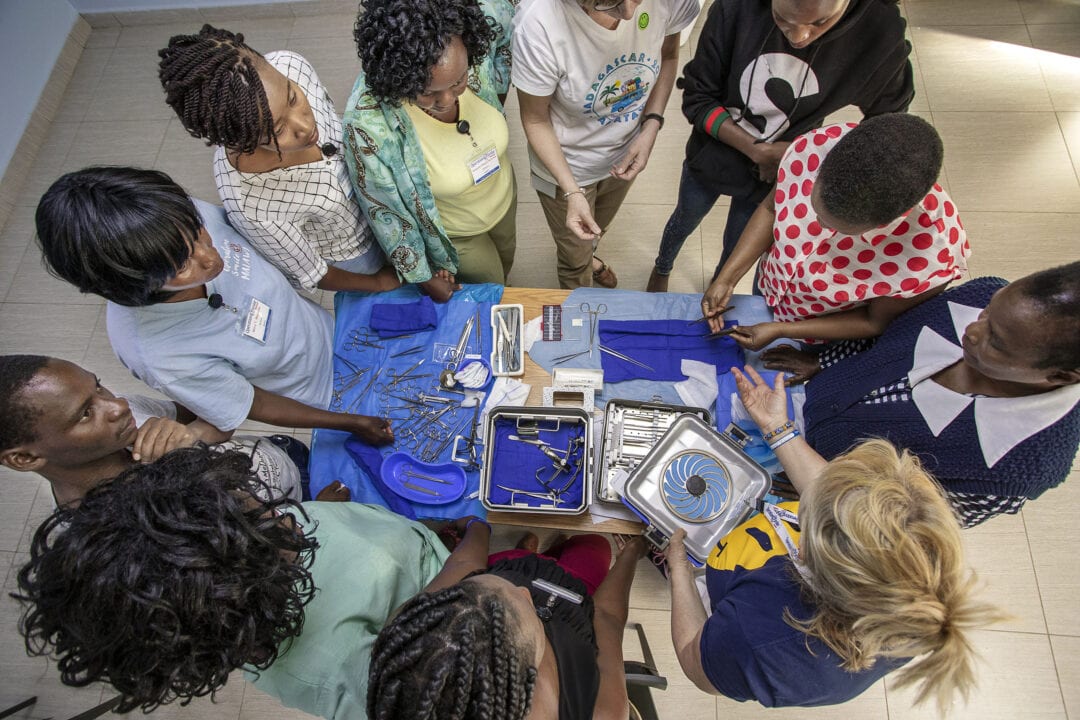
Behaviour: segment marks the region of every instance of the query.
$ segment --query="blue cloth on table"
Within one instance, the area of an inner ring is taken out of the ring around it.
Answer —
[[[537,477],[538,470],[542,479],[547,480],[553,475],[553,463],[536,445],[507,439],[512,435],[516,435],[518,431],[515,422],[509,419],[500,419],[495,422],[493,437],[487,441],[492,443],[494,462],[490,472],[491,482],[487,497],[493,504],[502,505],[510,504],[511,500],[534,507],[551,508],[552,504],[545,500],[524,495],[514,495],[498,487],[500,485],[522,491],[537,493],[550,492]],[[553,478],[549,484],[552,489],[559,490],[568,485],[566,492],[561,495],[560,507],[577,507],[581,505],[584,488],[584,472],[579,472],[571,483],[569,477],[564,473]],[[574,439],[582,436],[582,425],[571,424],[556,431],[539,433],[539,438],[557,450],[565,450]],[[571,454],[570,461],[580,464],[583,460],[583,447]]]
[[[369,327],[382,338],[386,338],[409,333],[428,331],[434,329],[437,323],[437,314],[431,297],[424,296],[415,302],[399,303],[377,303],[372,306]]]
[[[503,286],[495,284],[466,285],[454,294],[449,303],[433,305],[439,322],[433,330],[417,333],[415,337],[380,340],[377,348],[350,343],[350,332],[366,327],[374,304],[412,304],[422,297],[417,288],[411,285],[375,295],[339,292],[335,298],[334,370],[344,378],[354,373],[350,365],[367,371],[360,381],[340,393],[340,405],[331,404],[331,410],[381,416],[386,412],[383,395],[376,388],[392,372],[401,374],[420,361],[425,361],[414,374],[431,374],[419,382],[425,383],[425,392],[434,393],[438,373],[445,364],[434,359],[435,345],[455,346],[466,322],[479,311],[482,325],[482,348],[476,348],[475,329],[470,337],[465,356],[477,355],[487,358],[491,353],[490,307],[502,297]],[[311,447],[311,489],[313,496],[336,479],[351,489],[353,501],[389,507],[387,503],[373,486],[370,477],[346,452],[344,445],[350,434],[319,428],[313,432]],[[443,505],[411,505],[419,517],[454,518],[470,515],[485,516],[486,512],[478,498],[469,498],[479,487],[479,471],[466,470],[468,488],[460,500]],[[454,411],[451,427],[457,429],[473,418],[473,408],[462,408]],[[411,452],[404,444],[405,437],[396,437],[396,444],[376,449],[384,457],[397,450]],[[434,462],[449,462],[452,448],[449,444]],[[403,416],[390,412],[392,427],[400,428]],[[390,356],[416,347],[422,348],[419,352],[394,358]],[[380,373],[380,380],[368,387],[374,373]],[[335,383],[335,393],[342,385]]]
[[[396,513],[413,520],[417,518],[410,503],[388,487],[382,479],[381,470],[384,458],[378,449],[361,441],[355,437],[351,437],[345,441],[344,447],[346,451],[355,462],[364,470],[372,485],[383,501],[382,504]]]
[[[563,317],[564,341],[536,341],[529,350],[530,358],[550,373],[554,367],[554,358],[588,349],[588,316],[579,310],[581,303],[589,302],[593,307],[600,303],[608,305],[608,312],[599,316],[599,320],[653,320],[662,319],[695,320],[701,317],[701,294],[656,293],[600,288],[577,288],[563,302]],[[633,379],[613,384],[605,377],[604,390],[595,397],[596,407],[602,407],[612,398],[684,404],[671,382]],[[761,296],[735,295],[731,300],[734,309],[725,314],[724,319],[746,325],[771,321],[772,313]],[[601,368],[601,353],[596,350],[591,358],[587,353],[559,366],[574,368]],[[759,352],[746,351],[746,362],[760,369]],[[574,321],[581,321],[580,327],[573,327]]]
[[[753,459],[771,473],[777,473],[783,470],[779,461],[764,439],[757,425],[748,418],[735,420],[735,424],[749,435],[750,441],[743,449]],[[733,421],[732,414],[733,403],[738,394],[735,378],[730,372],[718,373],[718,394],[714,409],[714,416],[717,428],[722,431]],[[800,386],[796,388],[789,388],[787,402],[788,417],[794,419],[796,416],[793,401],[794,394],[800,393],[804,390]],[[758,370],[762,378],[770,387],[775,381],[776,371]]]
[[[653,369],[648,370],[607,353],[601,353],[605,380],[612,383],[633,379],[641,379],[677,381],[685,377],[681,369],[682,359],[690,359],[712,364],[726,372],[731,366],[743,366],[744,355],[740,346],[728,336],[710,337],[708,324],[677,320],[618,321],[610,320],[599,322],[599,343]],[[735,321],[727,321],[724,326],[735,326]]]

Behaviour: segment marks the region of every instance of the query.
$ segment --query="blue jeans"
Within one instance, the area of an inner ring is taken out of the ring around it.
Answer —
[[[676,208],[664,229],[658,254],[654,264],[656,272],[661,275],[670,275],[675,261],[688,235],[693,232],[713,207],[721,194],[706,187],[695,178],[683,162]],[[744,198],[732,197],[723,238],[723,249],[716,271],[726,262],[758,204]]]

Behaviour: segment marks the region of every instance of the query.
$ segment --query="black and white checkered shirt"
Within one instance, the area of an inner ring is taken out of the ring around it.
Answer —
[[[970,528],[997,514],[1016,514],[1021,510],[1026,500],[1024,496],[1009,496],[987,495],[955,492],[946,489],[945,494],[958,515],[964,528]],[[865,404],[879,404],[911,401],[911,385],[908,377],[904,376],[898,382],[872,390],[860,401]],[[867,349],[875,343],[873,339],[840,341],[823,351],[819,359],[823,369],[845,358]]]
[[[285,50],[266,54],[266,60],[302,90],[313,111],[322,143],[333,143],[339,151],[318,161],[259,173],[241,173],[232,166],[223,147],[217,147],[214,163],[215,182],[230,222],[257,250],[284,273],[295,286],[312,290],[326,273],[328,264],[358,257],[372,249],[373,237],[354,196],[346,164],[341,152],[343,129],[330,98],[311,65],[300,55]]]

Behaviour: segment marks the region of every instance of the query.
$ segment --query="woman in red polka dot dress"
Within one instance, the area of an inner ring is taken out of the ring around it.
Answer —
[[[826,126],[796,138],[782,160],[774,193],[758,207],[731,257],[703,296],[702,308],[715,332],[723,326],[718,312],[726,307],[737,281],[760,259],[757,287],[773,310],[775,321],[740,328],[731,336],[745,348],[756,350],[780,338],[831,340],[876,337],[895,316],[936,294],[965,272],[970,248],[954,203],[936,182],[943,156],[941,141],[933,127],[915,115],[886,114],[862,122]]]

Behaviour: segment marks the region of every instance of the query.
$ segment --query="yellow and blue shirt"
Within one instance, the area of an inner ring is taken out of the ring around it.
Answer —
[[[785,609],[798,619],[808,619],[816,610],[802,595],[798,575],[779,537],[764,516],[759,513],[724,537],[707,559],[706,582],[709,593],[711,614],[702,631],[700,651],[705,674],[720,693],[737,701],[755,700],[767,707],[829,705],[844,702],[862,693],[884,675],[907,662],[881,659],[869,670],[853,674],[841,668],[841,660],[822,643],[791,626],[784,621]],[[788,530],[796,544],[799,540],[799,530],[789,524]],[[797,513],[799,503],[784,503],[780,506]]]

